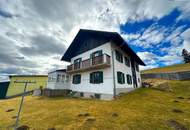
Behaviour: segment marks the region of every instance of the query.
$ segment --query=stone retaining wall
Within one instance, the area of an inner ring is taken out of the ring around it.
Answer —
[[[142,79],[155,78],[163,79],[170,80],[186,80],[190,79],[190,71],[184,71],[182,72],[177,72],[163,73],[153,73],[145,74],[141,74]]]

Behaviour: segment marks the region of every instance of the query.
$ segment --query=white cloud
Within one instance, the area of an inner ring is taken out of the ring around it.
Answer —
[[[184,39],[182,47],[187,50],[190,51],[190,28],[186,29],[181,35],[182,38]]]
[[[51,54],[53,56],[26,55],[18,48],[24,47],[28,47],[33,46],[32,42],[32,38],[39,36],[50,37],[55,45],[54,44],[54,48],[57,43],[61,46],[68,47],[76,34],[80,28],[96,29],[99,30],[115,31],[120,32],[120,25],[125,23],[129,21],[132,22],[139,21],[147,19],[158,19],[168,14],[176,7],[178,7],[185,12],[189,12],[187,7],[180,8],[183,6],[177,2],[168,0],[161,0],[157,1],[151,0],[109,0],[111,1],[103,0],[75,0],[77,1],[64,0],[0,0],[0,10],[7,12],[15,17],[9,18],[5,18],[0,15],[0,37],[4,37],[0,41],[0,47],[7,51],[2,53],[4,54],[0,56],[6,55],[6,57],[11,57],[9,56],[14,55],[25,58],[21,63],[28,62],[27,65],[23,65],[17,64],[13,66],[10,66],[6,63],[0,63],[1,69],[5,69],[11,67],[16,69],[21,67],[25,72],[23,73],[32,73],[32,71],[35,73],[46,73],[48,69],[62,67],[68,63],[59,61],[59,59],[54,60],[54,56],[62,57],[64,50],[61,54],[60,51],[55,54]],[[142,37],[140,34],[129,34],[122,35],[127,39],[137,39],[134,44],[144,47],[153,47],[163,40],[165,31],[163,28],[149,28],[143,33]],[[184,40],[184,46],[188,47],[189,40]],[[28,64],[35,64],[32,70]],[[149,60],[150,64],[154,64],[154,60]],[[176,44],[178,41],[180,39],[176,39]],[[15,60],[10,59],[12,63]],[[145,54],[151,57],[151,55]],[[46,49],[50,47],[44,48]],[[32,56],[32,60],[30,57]],[[7,64],[7,66],[3,65]]]

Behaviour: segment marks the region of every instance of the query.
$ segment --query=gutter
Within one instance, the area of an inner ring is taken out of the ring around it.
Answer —
[[[116,89],[115,76],[115,71],[114,58],[114,51],[112,51],[112,58],[113,70],[112,69],[113,73],[113,79],[114,89],[113,87],[114,100],[116,97]]]

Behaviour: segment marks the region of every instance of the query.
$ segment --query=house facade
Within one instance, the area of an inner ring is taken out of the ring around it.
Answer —
[[[127,44],[119,34],[115,32],[107,32],[91,30],[80,30],[71,44],[63,56],[61,60],[66,61],[72,63],[67,68],[66,72],[70,77],[70,84],[68,89],[72,90],[74,92],[79,96],[84,97],[91,97],[103,99],[111,99],[120,93],[128,92],[136,88],[141,87],[141,79],[139,69],[139,65],[145,65],[144,63]]]

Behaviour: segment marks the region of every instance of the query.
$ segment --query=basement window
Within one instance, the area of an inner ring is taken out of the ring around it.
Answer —
[[[117,79],[119,84],[125,84],[125,77],[124,73],[123,73],[119,71],[117,73]]]
[[[73,75],[73,84],[80,84],[81,82],[81,75],[79,74],[75,74],[77,75]]]
[[[100,99],[100,94],[94,94],[94,96],[96,99]]]

